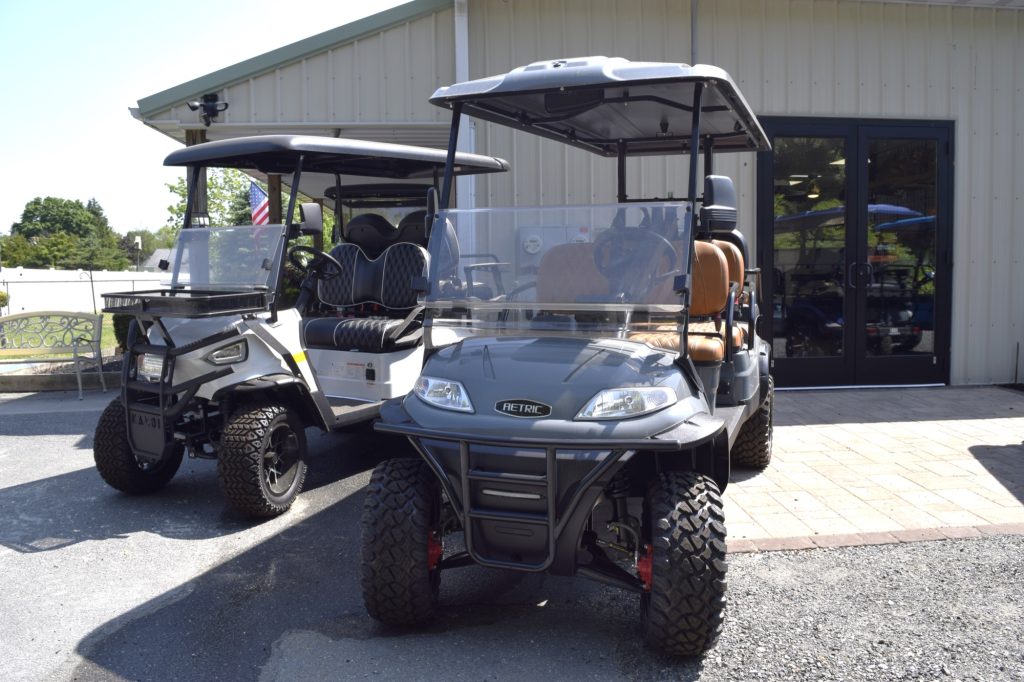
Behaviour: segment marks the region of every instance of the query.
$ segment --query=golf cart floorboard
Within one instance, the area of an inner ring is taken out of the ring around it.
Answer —
[[[345,398],[336,398],[332,397],[328,399],[334,418],[334,426],[342,426],[374,418],[379,415],[380,403],[376,402],[369,402]]]

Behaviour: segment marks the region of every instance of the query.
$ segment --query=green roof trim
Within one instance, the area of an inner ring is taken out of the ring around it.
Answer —
[[[394,26],[435,12],[453,7],[453,0],[412,0],[412,1],[338,27],[219,70],[138,100],[138,106],[141,116],[145,118],[177,104],[223,88],[269,70],[294,62],[344,43],[351,42]]]

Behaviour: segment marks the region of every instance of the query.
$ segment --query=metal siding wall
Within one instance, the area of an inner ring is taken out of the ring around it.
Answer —
[[[610,0],[473,0],[470,5],[470,78],[478,78],[500,73],[524,64],[545,59],[601,54],[638,60],[657,59],[686,62],[689,58],[689,3],[676,0],[645,0],[629,3]],[[478,206],[547,205],[614,201],[616,182],[615,161],[526,135],[516,135],[501,127],[479,122],[477,126],[477,151],[508,159],[513,169],[509,176],[482,177],[477,180]],[[684,165],[678,160],[651,158],[629,161],[627,191],[633,197],[641,194],[665,196],[670,191],[677,197],[685,193],[686,177]]]
[[[428,103],[427,99],[437,87],[451,83],[454,79],[453,10],[443,10],[396,26],[261,74],[223,89],[219,94],[231,106],[219,119],[225,124],[245,125],[282,122],[287,123],[326,124],[342,128],[358,123],[443,124],[449,119],[444,112]],[[195,116],[182,104],[157,117],[193,121]],[[420,131],[406,134],[427,138],[430,143],[443,144],[447,135],[439,128],[435,133]]]
[[[955,121],[954,274],[952,360],[951,379],[954,384],[1013,381],[1016,347],[1024,342],[1024,124],[1016,112],[1024,111],[1024,69],[1013,67],[1024,63],[1024,12],[1014,10],[842,0],[700,0],[699,7],[698,60],[726,67],[758,114],[879,118],[931,118]],[[689,2],[678,0],[643,0],[629,3],[612,0],[472,0],[470,6],[471,78],[493,75],[536,60],[597,54],[637,59],[690,62]],[[614,191],[614,162],[519,135],[482,123],[478,127],[478,151],[505,157],[514,165],[511,177],[490,177],[478,182],[479,205],[546,204],[606,201]],[[648,159],[630,162],[629,194],[662,195],[670,190],[680,197],[686,185],[686,168],[674,161]],[[753,243],[755,236],[755,161],[752,155],[720,156],[716,169],[737,179],[741,228]]]

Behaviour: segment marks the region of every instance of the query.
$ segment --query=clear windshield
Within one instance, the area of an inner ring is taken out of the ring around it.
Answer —
[[[484,330],[526,330],[533,332],[621,332],[627,328],[672,323],[684,304],[674,290],[675,276],[689,272],[690,223],[684,202],[652,202],[592,206],[451,210],[442,212],[434,223],[429,241],[431,254],[430,288],[425,300],[434,326],[443,325]]]
[[[171,286],[188,286],[194,289],[229,290],[272,288],[276,282],[286,233],[283,225],[248,226],[184,229],[180,231],[170,257],[172,269]]]

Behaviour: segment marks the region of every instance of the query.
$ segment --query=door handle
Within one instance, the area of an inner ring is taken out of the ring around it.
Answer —
[[[849,288],[855,290],[858,288],[856,283],[856,279],[858,276],[858,272],[856,269],[858,265],[857,263],[851,262],[848,267],[847,280],[847,284]]]

